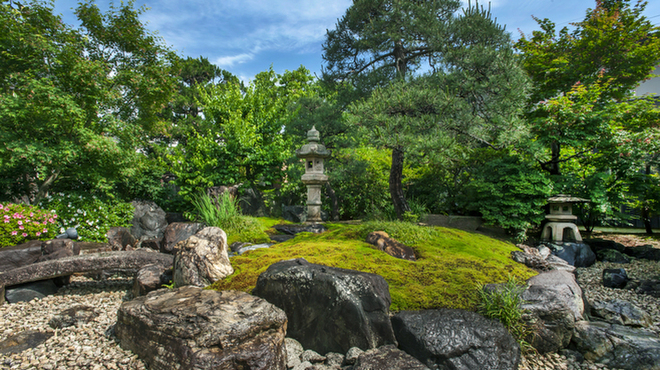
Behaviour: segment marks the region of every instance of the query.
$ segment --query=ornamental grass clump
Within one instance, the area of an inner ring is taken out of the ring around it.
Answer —
[[[57,234],[57,214],[53,211],[46,211],[36,207],[28,205],[7,203],[0,203],[0,248],[10,246],[21,244],[31,240],[47,240],[55,238]]]
[[[477,291],[478,299],[477,312],[486,317],[500,321],[504,325],[520,346],[522,351],[526,353],[534,350],[532,346],[525,340],[531,336],[533,330],[524,319],[525,311],[521,307],[524,302],[522,298],[522,294],[525,288],[518,279],[511,278],[505,283],[500,285],[493,289],[484,289],[484,286],[480,286]]]
[[[213,226],[221,228],[227,235],[229,244],[237,241],[257,243],[264,243],[270,240],[268,236],[264,231],[265,229],[257,219],[253,217],[242,215],[236,199],[228,192],[224,192],[216,199],[211,198],[208,194],[201,194],[193,198],[194,213],[186,213],[187,217],[204,223],[208,226]]]
[[[63,233],[67,228],[76,228],[80,241],[107,242],[106,232],[112,227],[131,227],[131,223],[134,213],[134,207],[129,203],[116,200],[98,197],[94,195],[69,193],[55,193],[44,198],[39,204],[43,208],[55,210],[59,216],[59,232]]]

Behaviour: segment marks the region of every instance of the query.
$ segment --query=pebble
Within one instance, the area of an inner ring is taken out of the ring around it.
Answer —
[[[70,284],[60,289],[57,294],[28,302],[0,305],[0,341],[25,330],[33,330],[56,333],[50,339],[35,348],[26,350],[18,354],[0,355],[0,369],[34,369],[57,370],[80,369],[100,370],[105,369],[146,369],[146,365],[131,352],[121,348],[111,334],[111,328],[115,324],[117,311],[122,302],[131,299],[132,278],[119,277],[98,281],[80,276],[72,276]],[[644,279],[660,277],[660,261],[633,260],[629,265],[599,262],[588,268],[577,268],[578,280],[588,300],[607,300],[617,298],[627,300],[646,310],[653,319],[652,329],[660,336],[660,299],[626,290],[606,288],[601,285],[603,269],[623,267],[631,279]],[[618,370],[588,361],[580,363],[559,354],[528,354],[523,357],[519,370]],[[47,324],[53,315],[76,305],[94,306],[99,314],[91,323],[54,330]],[[358,352],[352,348],[347,355],[347,360]]]
[[[117,344],[114,337],[107,334],[116,321],[117,310],[123,301],[131,299],[132,278],[117,278],[99,281],[80,276],[72,276],[70,284],[62,288],[54,295],[26,302],[0,305],[0,341],[12,335],[27,330],[56,333],[50,339],[35,348],[26,350],[17,354],[0,354],[0,369],[34,369],[57,370],[82,369],[98,370],[107,369],[146,369],[146,365],[131,352],[123,349]],[[93,307],[100,314],[89,323],[55,330],[48,325],[49,320],[57,313],[77,305],[87,305]]]

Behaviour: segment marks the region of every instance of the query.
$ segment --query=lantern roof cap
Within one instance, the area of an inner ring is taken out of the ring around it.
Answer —
[[[330,157],[331,153],[324,145],[319,143],[320,139],[320,135],[319,131],[315,129],[313,125],[312,129],[307,132],[307,137],[308,143],[303,145],[300,149],[296,150],[296,155],[300,158],[307,158],[311,157],[320,158],[325,158]]]
[[[591,202],[590,200],[582,198],[574,197],[564,194],[558,194],[554,196],[547,199],[548,203],[552,204],[563,203],[587,203]]]

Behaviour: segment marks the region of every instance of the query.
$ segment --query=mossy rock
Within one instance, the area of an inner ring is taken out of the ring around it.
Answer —
[[[358,225],[326,224],[329,230],[323,234],[302,233],[287,242],[277,244],[267,249],[259,249],[230,259],[235,270],[234,274],[208,287],[217,290],[238,290],[249,292],[255,287],[258,276],[274,263],[283,260],[303,258],[312,263],[373,273],[383,276],[388,283],[392,300],[391,311],[414,310],[446,307],[474,310],[477,303],[476,289],[480,284],[505,282],[513,276],[523,280],[536,275],[535,271],[513,261],[510,257],[512,251],[517,250],[514,245],[480,235],[453,229],[438,227],[425,227],[402,223],[385,223],[381,222]],[[420,260],[414,262],[395,258],[374,249],[364,241],[368,233],[376,230],[386,231],[392,237],[415,249]]]

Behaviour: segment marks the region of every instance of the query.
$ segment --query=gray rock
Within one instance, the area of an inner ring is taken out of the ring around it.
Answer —
[[[304,344],[306,348],[322,353],[333,352],[346,352],[350,347],[375,348],[381,345],[396,343],[389,318],[389,307],[391,300],[387,284],[381,276],[357,271],[329,267],[308,263],[303,258],[275,263],[259,276],[256,286],[252,293],[265,299],[284,310],[289,318],[288,335]]]
[[[345,356],[343,354],[332,352],[330,352],[325,355],[326,359],[325,364],[330,367],[341,366],[344,361]]]
[[[42,255],[42,245],[44,242],[40,240],[33,240],[26,243],[14,246],[11,246],[0,248],[0,273],[16,268],[35,263]]]
[[[403,351],[398,349],[393,345],[389,345],[366,351],[359,356],[352,370],[399,370],[403,369],[410,370],[429,370],[429,368],[420,361]]]
[[[650,245],[641,245],[643,246],[626,247],[623,252],[628,255],[637,258],[647,259],[649,260],[660,261],[660,249],[654,247]]]
[[[292,370],[310,370],[314,369],[314,365],[309,362],[302,362],[300,363],[294,367],[293,368]]]
[[[300,225],[298,224],[282,224],[273,226],[274,229],[281,233],[288,235],[296,235],[302,232],[321,233],[327,231],[327,228],[321,224]]]
[[[163,287],[163,284],[168,284],[172,278],[172,267],[155,264],[148,264],[140,269],[136,274],[134,280],[132,292],[133,292],[133,297],[137,297],[145,295],[150,292],[159,289]]]
[[[610,288],[615,288],[620,289],[624,288],[630,279],[628,277],[625,269],[621,268],[614,269],[604,269],[602,275],[603,286]]]
[[[173,278],[174,284],[178,287],[189,285],[204,287],[233,273],[233,269],[229,260],[228,251],[227,238],[225,233],[222,229],[215,227],[208,227],[203,229],[196,234],[181,242],[174,248],[177,250],[174,260],[174,269]]]
[[[295,238],[295,235],[270,235],[270,240],[275,243],[280,243],[285,242],[294,238]]]
[[[629,302],[618,299],[607,301],[595,301],[591,303],[591,315],[601,319],[609,323],[637,327],[649,327],[652,323],[652,318],[647,312]]]
[[[566,261],[570,265],[577,267],[590,267],[596,260],[596,255],[587,244],[576,242],[552,242],[543,244],[550,249],[554,255]]]
[[[539,331],[530,344],[541,353],[555,352],[567,346],[570,342],[575,322],[583,319],[585,306],[582,297],[582,291],[572,273],[560,269],[542,273],[528,280],[528,286],[521,296],[525,303],[520,307],[528,311],[533,320],[538,326]]]
[[[639,283],[639,285],[635,288],[635,292],[639,294],[643,294],[650,295],[657,298],[660,298],[660,281],[656,280],[644,280]]]
[[[117,251],[131,250],[137,247],[138,241],[131,233],[130,230],[124,227],[112,227],[107,231],[106,236],[108,240],[108,244],[112,250]]]
[[[351,347],[347,352],[345,358],[345,364],[352,365],[356,362],[358,358],[364,351],[357,347]]]
[[[155,203],[151,201],[134,201],[131,203],[135,208],[133,220],[131,221],[132,225],[130,232],[136,239],[141,240],[156,238],[162,238],[166,227],[168,225],[165,212]]]
[[[495,320],[491,320],[473,312],[461,310],[447,309],[412,311],[401,311],[392,318],[392,324],[399,344],[399,348],[419,360],[431,369],[491,369],[496,370],[517,369],[521,358],[521,353],[518,344],[503,325]]]
[[[204,225],[200,223],[192,223],[176,222],[168,225],[163,232],[163,237],[160,246],[160,251],[163,253],[168,253],[173,254],[175,253],[174,249],[175,245],[182,241],[184,241],[204,228]]]
[[[575,324],[575,332],[571,344],[576,350],[583,354],[585,359],[593,362],[606,364],[610,368],[615,368],[627,370],[660,370],[660,341],[654,333],[645,330],[595,321],[591,322],[581,321]]]
[[[623,264],[630,263],[630,258],[624,254],[616,250],[610,249],[604,249],[596,252],[598,260],[606,262],[618,263]]]
[[[12,335],[6,339],[0,342],[0,354],[20,353],[28,349],[35,348],[46,341],[55,334],[51,332],[25,331],[14,335]]]
[[[302,362],[306,362],[305,361],[309,362],[313,364],[317,363],[321,363],[325,361],[326,357],[321,355],[318,353],[312,350],[306,350],[301,354],[300,358]]]
[[[49,295],[53,295],[57,292],[58,288],[51,278],[47,280],[37,281],[19,285],[12,286],[7,288],[5,294],[5,298],[8,303],[27,302],[36,299],[41,299]]]
[[[548,264],[550,268],[550,270],[559,270],[566,271],[571,273],[575,271],[576,269],[575,267],[569,264],[564,260],[554,255],[550,255],[545,259]]]
[[[282,216],[285,220],[296,223],[304,222],[307,216],[306,213],[306,207],[298,205],[293,206],[283,206],[282,209],[283,214]]]
[[[162,289],[122,304],[118,312],[115,333],[122,347],[135,353],[153,370],[172,369],[174,364],[186,369],[205,369],[286,370],[286,356],[284,346],[284,337],[287,319],[283,311],[263,300],[243,292],[233,291],[218,292],[189,286],[170,290]]]
[[[236,252],[239,256],[247,252],[259,249],[269,248],[272,244],[251,244],[253,245],[248,245],[241,248]]]
[[[596,252],[603,250],[615,250],[621,253],[624,253],[625,245],[609,240],[597,238],[592,239],[586,239],[582,241],[587,244],[588,244],[593,251]]]
[[[287,356],[287,367],[292,368],[296,366],[301,363],[300,357],[304,350],[303,346],[299,342],[292,338],[287,337],[284,342]]]
[[[55,329],[60,329],[67,327],[88,323],[98,316],[98,314],[93,307],[83,305],[79,305],[67,309],[53,316],[49,321],[49,326]]]

